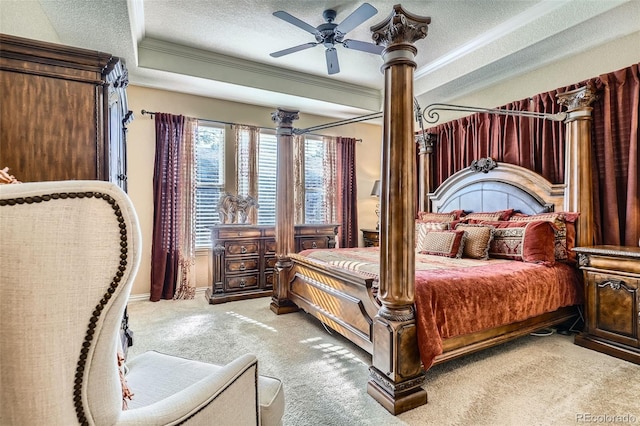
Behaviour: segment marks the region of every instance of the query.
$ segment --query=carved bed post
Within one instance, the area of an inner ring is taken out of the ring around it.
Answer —
[[[591,246],[595,244],[595,229],[593,198],[591,137],[592,109],[589,105],[595,100],[595,93],[589,85],[575,90],[557,94],[558,103],[567,107],[567,117],[565,121],[566,130],[565,135],[566,150],[565,167],[565,183],[567,188],[565,193],[564,210],[580,212],[580,217],[577,222],[576,246]]]
[[[278,108],[276,112],[272,113],[272,120],[277,123],[277,155],[276,190],[276,223],[275,227],[276,243],[276,258],[273,296],[270,306],[271,310],[277,314],[291,313],[298,310],[297,306],[287,298],[288,294],[288,278],[292,263],[289,254],[294,252],[294,212],[294,182],[293,163],[294,159],[293,150],[293,121],[299,118],[298,111],[291,111]]]
[[[417,188],[422,189],[418,196],[418,211],[431,212],[431,207],[429,201],[428,194],[432,192],[431,171],[431,155],[433,152],[433,147],[435,140],[435,135],[430,133],[421,133],[416,136],[416,142],[418,146],[418,178],[420,183]]]
[[[414,306],[415,254],[414,250],[415,218],[415,163],[413,75],[416,64],[414,60],[417,50],[413,42],[426,37],[430,18],[409,14],[399,5],[395,5],[391,14],[385,21],[371,27],[374,41],[386,47],[382,54],[384,62],[382,68],[385,80],[381,186],[380,261],[380,284],[378,296],[382,306],[374,319],[373,328],[373,364],[370,368],[370,378],[367,388],[368,393],[390,412],[395,415],[427,403],[427,393],[421,387],[424,377],[418,349]]]

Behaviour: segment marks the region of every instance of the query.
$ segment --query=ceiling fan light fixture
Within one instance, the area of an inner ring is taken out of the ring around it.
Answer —
[[[325,53],[328,75],[336,74],[340,71],[335,44],[340,44],[349,49],[362,51],[367,53],[378,54],[382,53],[383,47],[375,44],[356,40],[344,40],[345,35],[350,31],[375,15],[378,11],[373,6],[367,3],[363,3],[338,25],[334,23],[337,13],[334,9],[328,9],[323,12],[323,17],[326,22],[315,27],[303,21],[284,11],[275,11],[273,15],[314,35],[316,43],[307,43],[272,53],[269,55],[275,58],[279,57],[322,44],[326,49]]]

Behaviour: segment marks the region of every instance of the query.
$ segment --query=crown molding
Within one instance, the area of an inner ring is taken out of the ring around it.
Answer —
[[[327,78],[284,69],[261,63],[228,56],[213,52],[146,37],[138,44],[139,67],[186,75],[248,87],[265,90],[327,102],[340,104],[372,111],[379,111],[382,104],[382,91],[349,83],[338,82]]]

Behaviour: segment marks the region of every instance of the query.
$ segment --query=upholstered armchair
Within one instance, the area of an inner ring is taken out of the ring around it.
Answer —
[[[140,261],[140,233],[136,214],[128,197],[116,185],[98,181],[66,181],[0,185],[0,395],[0,424],[5,425],[167,425],[171,424],[224,425],[280,424],[284,409],[284,397],[280,380],[258,376],[258,363],[254,355],[246,354],[225,365],[214,365],[148,351],[126,362],[127,373],[121,381],[118,363],[119,330],[132,283]],[[123,409],[123,391],[127,384],[133,395],[127,409]]]

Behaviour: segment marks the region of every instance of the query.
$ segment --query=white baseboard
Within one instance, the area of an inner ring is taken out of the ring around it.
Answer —
[[[130,295],[128,300],[132,302],[135,301],[148,301],[150,298],[150,293],[141,293],[139,294],[132,294]],[[196,287],[195,294],[198,295],[204,293],[208,287],[209,286],[205,287]]]

